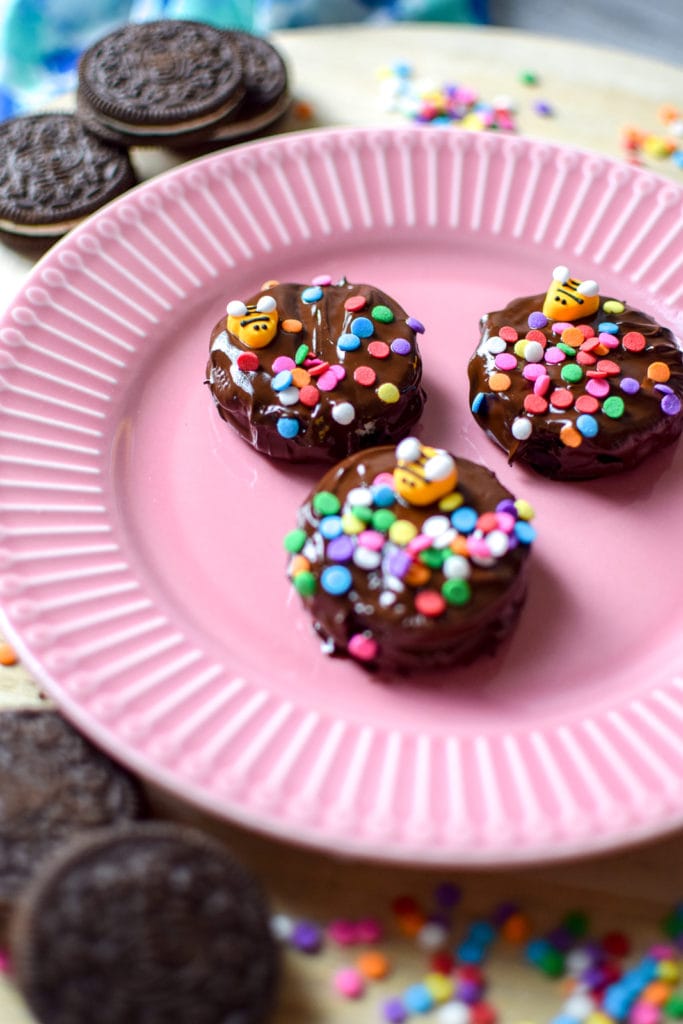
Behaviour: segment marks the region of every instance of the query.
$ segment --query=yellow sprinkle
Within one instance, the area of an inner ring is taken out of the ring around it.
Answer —
[[[439,501],[438,506],[439,510],[443,512],[450,512],[461,506],[464,500],[463,496],[458,492],[452,492],[451,494],[447,495]]]
[[[647,155],[657,158],[663,158],[669,156],[671,152],[671,143],[666,139],[659,136],[651,135],[644,140],[642,148]]]
[[[613,1018],[610,1016],[600,1011],[593,1011],[584,1019],[584,1024],[613,1024]]]
[[[479,116],[473,113],[468,113],[460,122],[456,122],[463,128],[479,131],[484,129],[485,125]]]
[[[455,990],[455,984],[452,978],[437,972],[433,972],[426,975],[423,980],[423,983],[436,1003],[443,1003],[452,998]]]
[[[624,304],[617,300],[612,299],[604,301],[602,309],[607,313],[616,314],[623,313],[625,309]]]
[[[400,392],[397,386],[390,382],[385,382],[378,387],[377,394],[380,400],[388,404],[394,404],[400,399]]]
[[[402,547],[408,544],[417,534],[417,527],[411,521],[398,519],[394,521],[389,528],[389,539],[394,543]]]
[[[528,339],[519,339],[514,345],[513,350],[514,354],[520,358],[524,358],[526,348],[528,344]]]
[[[348,535],[354,535],[359,534],[364,531],[367,527],[365,523],[351,512],[348,512],[341,516],[341,521],[343,532]]]
[[[534,509],[528,501],[524,499],[517,499],[515,502],[515,508],[520,519],[527,521],[533,520],[535,514]]]
[[[666,982],[675,983],[679,981],[681,977],[681,971],[677,963],[672,960],[663,960],[658,963],[657,970],[657,975],[659,979]]]

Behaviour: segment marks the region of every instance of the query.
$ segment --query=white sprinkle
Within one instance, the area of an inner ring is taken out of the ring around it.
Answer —
[[[353,561],[358,567],[367,571],[377,568],[381,563],[381,553],[362,546],[355,547],[353,555]]]
[[[361,487],[357,487],[350,490],[345,501],[352,506],[368,507],[372,505],[373,501],[373,496],[370,488]]]
[[[270,917],[270,929],[273,936],[277,941],[286,942],[290,940],[295,928],[295,923],[293,918],[283,913],[276,913]]]
[[[286,388],[279,392],[278,396],[281,403],[286,406],[291,406],[295,404],[299,401],[299,389],[294,386]]]
[[[528,362],[537,363],[542,361],[544,354],[544,349],[540,342],[534,340],[527,342],[524,351],[524,359]]]
[[[498,336],[492,336],[485,342],[485,350],[492,354],[499,354],[506,351],[507,345],[504,339]]]
[[[450,519],[444,515],[436,515],[427,518],[423,523],[421,531],[426,537],[435,538],[442,534],[451,527]]]
[[[487,544],[492,555],[497,558],[503,557],[507,552],[509,548],[509,537],[503,530],[493,530],[487,534],[486,539]]]
[[[470,1017],[471,1008],[465,1003],[460,1001],[452,1001],[441,1006],[435,1011],[434,1018],[435,1024],[468,1024]]]
[[[442,569],[444,576],[449,579],[467,579],[471,574],[471,566],[468,559],[461,555],[453,555],[445,560]]]
[[[433,952],[444,947],[448,939],[448,931],[444,926],[436,922],[429,922],[422,927],[417,934],[416,941],[420,949],[429,952]]]
[[[380,606],[384,608],[388,608],[394,605],[397,599],[395,594],[390,591],[384,591],[379,595],[378,602]]]
[[[439,550],[449,546],[456,537],[458,532],[452,527],[433,539],[432,546]]]
[[[356,413],[354,406],[346,401],[334,406],[332,410],[332,418],[341,425],[348,425],[354,420]]]
[[[514,420],[511,428],[511,432],[514,438],[518,440],[526,440],[531,436],[532,430],[532,425],[530,420],[524,417],[519,417]]]

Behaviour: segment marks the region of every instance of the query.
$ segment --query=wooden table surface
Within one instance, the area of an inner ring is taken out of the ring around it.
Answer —
[[[430,76],[437,85],[450,80],[477,88],[485,101],[503,94],[515,100],[517,127],[525,134],[563,141],[621,158],[620,131],[626,123],[659,135],[663,131],[656,114],[661,104],[683,102],[683,70],[622,52],[507,30],[419,25],[376,28],[313,29],[281,32],[273,38],[288,61],[296,97],[312,105],[314,116],[310,122],[293,115],[285,129],[322,125],[404,123],[402,116],[382,110],[377,70],[396,61],[408,61],[418,76]],[[154,792],[153,799],[159,814],[194,821],[222,836],[263,881],[275,909],[299,918],[309,917],[323,924],[335,917],[377,915],[387,923],[388,936],[382,945],[394,965],[390,979],[374,983],[361,1001],[344,1001],[331,990],[333,969],[349,961],[349,954],[329,944],[315,957],[287,950],[283,985],[274,1024],[350,1024],[380,1020],[379,1004],[423,977],[425,958],[413,942],[396,933],[388,906],[396,895],[409,892],[428,904],[435,884],[448,876],[442,871],[353,862],[269,839],[205,817],[167,795]],[[466,870],[449,876],[464,889],[460,922],[489,913],[501,900],[515,900],[527,911],[537,935],[554,926],[566,912],[577,907],[588,911],[593,936],[617,927],[630,935],[636,955],[661,936],[660,919],[683,895],[683,835],[677,833],[642,846],[583,861],[509,870]],[[504,1023],[551,1020],[563,1003],[562,987],[525,963],[520,949],[497,943],[486,965],[491,1000]],[[19,706],[41,702],[36,685],[21,664],[0,668],[0,706]],[[6,306],[32,266],[30,261],[3,249],[0,253],[0,310]],[[29,1024],[31,1019],[8,983],[0,981],[0,1023]],[[163,153],[136,153],[137,168],[147,177],[174,162]],[[683,171],[670,160],[646,160],[651,170],[683,185]],[[539,117],[531,107],[540,97],[553,106],[553,117]],[[530,88],[519,81],[521,71],[535,71],[540,84]]]

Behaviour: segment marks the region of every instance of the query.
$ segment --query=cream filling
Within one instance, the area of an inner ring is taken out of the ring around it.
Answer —
[[[144,135],[161,136],[184,131],[209,127],[234,110],[244,97],[245,90],[243,90],[220,108],[202,117],[198,117],[187,121],[177,121],[164,124],[134,124],[130,122],[121,121],[103,114],[90,104],[91,108],[101,123],[118,131],[122,131],[131,135]]]
[[[30,237],[47,237],[58,236],[64,234],[80,223],[85,218],[81,217],[65,221],[40,225],[18,224],[12,221],[0,219],[0,230],[12,234]]]

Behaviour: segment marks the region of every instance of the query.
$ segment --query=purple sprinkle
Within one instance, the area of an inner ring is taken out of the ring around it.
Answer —
[[[425,328],[423,324],[416,318],[409,316],[406,321],[407,325],[414,331],[419,334],[425,333]]]
[[[387,567],[390,574],[402,579],[407,572],[412,562],[411,556],[405,550],[396,550],[389,556]]]
[[[326,553],[328,560],[335,562],[345,562],[352,558],[354,550],[354,543],[351,537],[347,535],[343,535],[333,539],[327,546]]]
[[[674,394],[673,389],[669,385],[662,383],[655,383],[654,388],[656,390],[663,394]]]
[[[457,999],[469,1005],[480,1002],[483,990],[480,983],[472,979],[463,979],[458,983],[455,995]]]
[[[391,342],[391,351],[397,354],[404,356],[410,354],[412,347],[410,342],[407,339],[399,338]]]
[[[533,105],[534,112],[540,116],[551,116],[554,112],[552,105],[544,100],[537,100]]]
[[[532,329],[541,329],[547,326],[548,320],[544,313],[541,311],[533,311],[528,318],[528,326]]]
[[[291,942],[293,946],[303,952],[310,953],[314,953],[319,951],[322,945],[323,938],[322,931],[317,925],[312,922],[303,920],[296,924],[292,933]]]
[[[502,925],[508,918],[519,911],[519,906],[512,902],[506,901],[499,904],[494,910],[491,916],[491,920],[494,925],[498,927]],[[514,502],[510,499],[506,499],[496,507],[496,511],[502,512],[503,511],[508,512],[516,516],[516,511],[514,507]],[[512,506],[513,509],[500,507],[507,503]]]
[[[561,926],[559,926],[547,934],[546,938],[552,945],[556,949],[562,952],[567,952],[574,944],[574,936],[568,930]]]
[[[517,518],[517,510],[513,499],[507,498],[498,503],[495,510],[499,512],[509,513]]]
[[[624,377],[620,383],[621,390],[630,395],[636,394],[640,389],[640,384],[635,378],[629,377]]]
[[[681,400],[674,394],[667,394],[662,399],[660,405],[662,412],[670,416],[678,415],[681,410]]]
[[[445,882],[437,886],[434,893],[436,903],[440,908],[447,909],[451,909],[457,905],[461,898],[461,888],[453,883]]]
[[[406,1020],[407,1012],[399,998],[395,997],[389,999],[384,1002],[382,1009],[384,1019],[391,1024],[401,1024]]]

